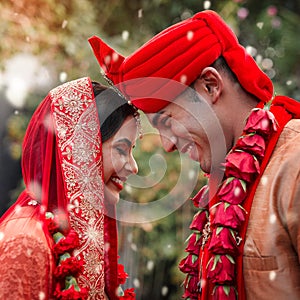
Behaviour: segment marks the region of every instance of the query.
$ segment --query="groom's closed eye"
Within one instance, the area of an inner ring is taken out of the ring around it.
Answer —
[[[159,120],[162,114],[164,114],[165,111],[161,111],[156,113],[155,112],[154,118],[153,116],[152,122],[151,122],[154,127],[157,127],[159,122]]]

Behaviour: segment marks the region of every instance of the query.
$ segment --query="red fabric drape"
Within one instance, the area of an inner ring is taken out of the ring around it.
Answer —
[[[1,224],[13,219],[24,218],[19,208],[28,206],[32,208],[32,215],[26,215],[27,219],[34,218],[44,224],[45,212],[50,211],[56,214],[62,214],[66,216],[69,224],[80,236],[80,246],[77,250],[77,256],[84,260],[84,270],[79,277],[80,285],[90,290],[90,299],[104,299],[104,276],[107,290],[111,295],[111,299],[119,299],[115,294],[117,286],[117,241],[116,220],[112,218],[104,218],[104,189],[102,163],[102,150],[99,120],[91,80],[87,78],[82,78],[57,87],[51,91],[38,107],[32,117],[24,138],[22,158],[22,169],[24,181],[26,188],[20,195],[16,202],[2,217],[0,221]],[[104,262],[104,242],[110,244],[110,249],[106,255],[108,259]],[[52,241],[48,234],[47,228],[43,228],[50,247]],[[53,274],[42,274],[47,278]],[[19,233],[23,232],[25,228],[20,228]]]
[[[64,188],[61,173],[61,166],[58,161],[56,148],[55,145],[55,136],[53,124],[50,113],[50,109],[51,101],[49,95],[48,95],[39,106],[33,115],[30,121],[24,138],[22,150],[22,170],[23,178],[26,188],[24,192],[20,194],[19,198],[13,206],[9,208],[2,218],[3,219],[8,215],[12,213],[17,205],[20,206],[27,205],[28,199],[33,199],[43,204],[47,210],[57,206],[64,207],[66,206],[64,195]],[[51,198],[51,203],[47,203],[49,198]]]

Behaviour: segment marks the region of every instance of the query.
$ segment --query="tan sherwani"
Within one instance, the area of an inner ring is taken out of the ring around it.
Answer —
[[[291,120],[284,129],[280,137],[267,167],[257,188],[252,207],[248,226],[243,259],[245,285],[246,290],[247,300],[300,300],[300,261],[299,257],[300,249],[300,120]]]

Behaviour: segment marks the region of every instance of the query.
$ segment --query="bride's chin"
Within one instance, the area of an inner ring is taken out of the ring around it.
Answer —
[[[119,193],[114,192],[114,193],[107,188],[105,186],[104,190],[104,194],[105,200],[108,204],[112,205],[116,205],[119,201]]]

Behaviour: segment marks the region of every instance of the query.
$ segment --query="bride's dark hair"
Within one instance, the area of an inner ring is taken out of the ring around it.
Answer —
[[[96,82],[93,82],[93,88],[100,122],[100,126],[102,142],[104,142],[114,135],[122,125],[125,120],[128,116],[133,116],[138,112],[132,105],[128,104],[126,100],[120,96],[110,87],[108,87]]]

